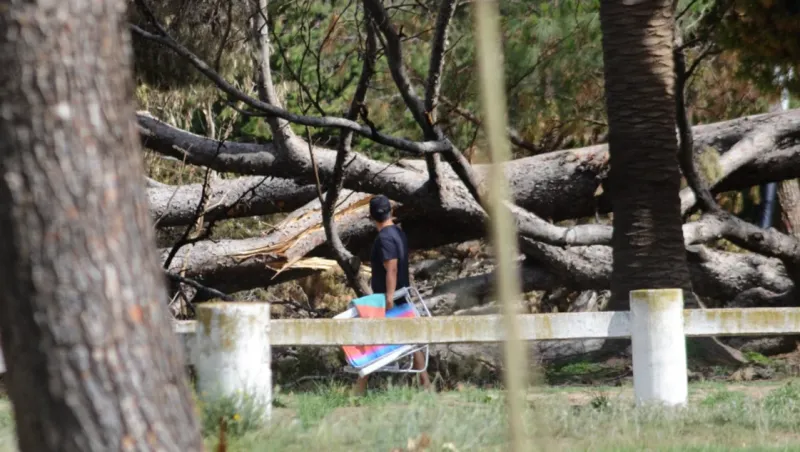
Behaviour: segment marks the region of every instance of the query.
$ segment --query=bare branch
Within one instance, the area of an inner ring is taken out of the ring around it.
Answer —
[[[450,141],[445,137],[440,128],[436,127],[425,112],[424,104],[415,93],[406,72],[402,57],[401,42],[398,35],[390,21],[386,11],[379,0],[364,0],[364,6],[371,14],[386,40],[386,53],[391,73],[398,89],[408,108],[428,140],[434,139],[450,143],[450,148],[444,151],[444,156],[454,171],[462,181],[473,198],[481,204],[481,195],[478,183],[470,168],[469,163]],[[426,163],[435,180],[438,180],[438,169],[434,160],[427,158]]]
[[[157,35],[146,31],[135,25],[130,25],[131,31],[139,36],[168,48],[191,63],[195,68],[217,85],[220,89],[231,97],[269,116],[281,118],[293,123],[315,127],[348,129],[381,144],[416,155],[423,155],[431,153],[446,152],[452,148],[452,144],[448,140],[436,141],[416,142],[383,134],[374,128],[362,125],[354,121],[343,118],[331,117],[313,117],[291,113],[281,108],[253,98],[235,87],[228,82],[207,64],[183,46],[167,35]]]
[[[197,290],[199,295],[200,293],[204,299],[212,299],[214,298],[225,301],[235,301],[233,297],[211,287],[206,286],[192,279],[170,272],[165,272],[166,275],[172,282],[185,284]]]
[[[521,235],[552,245],[567,246],[594,245],[611,245],[612,229],[609,225],[590,224],[567,227],[557,226],[542,219],[532,213],[511,204],[507,204],[517,222],[517,228]]]
[[[386,43],[385,50],[391,74],[401,96],[415,120],[423,132],[425,139],[430,140],[441,140],[445,137],[442,132],[434,126],[430,110],[426,109],[425,104],[416,94],[410,79],[407,75],[405,65],[403,61],[402,42],[380,0],[364,0],[364,6],[374,20],[385,39]],[[425,157],[431,183],[435,190],[440,190],[440,177],[437,159],[432,155]],[[445,29],[449,23],[449,18],[444,25]],[[436,57],[432,53],[431,60]],[[469,187],[469,183],[465,181]]]
[[[440,8],[438,12],[431,52],[425,94],[425,101],[424,105],[425,111],[431,115],[431,122],[435,123],[437,119],[436,108],[440,94],[441,78],[444,65],[444,56],[447,45],[449,25],[452,19],[457,6],[458,0],[441,0]]]
[[[188,237],[194,229],[197,221],[201,218],[207,201],[207,191],[209,183],[209,176],[212,169],[208,168],[205,174],[200,199],[197,205],[193,221],[187,225],[183,233],[173,246],[163,264],[164,269],[168,269],[174,257],[183,246],[198,242],[207,238],[209,229],[205,230],[193,238]]]
[[[781,233],[774,229],[764,230],[724,211],[706,214],[697,222],[688,223],[683,226],[685,242],[688,245],[707,242],[722,238],[726,239],[739,246],[764,255],[781,259],[787,265],[800,265],[800,241],[792,236]]]
[[[270,30],[274,37],[274,43],[278,46],[278,50],[284,63],[284,65],[292,78],[310,101],[312,105],[320,115],[327,116],[327,114],[322,107],[313,97],[307,84],[302,79],[301,75],[302,65],[299,71],[295,71],[292,67],[288,58],[286,52],[277,36],[276,37],[273,30]]]
[[[424,110],[428,121],[433,128],[437,120],[437,105],[441,82],[441,77],[444,65],[444,56],[447,44],[448,29],[458,0],[442,0],[438,14],[431,52],[425,94]],[[426,163],[432,184],[437,190],[441,190],[439,163],[439,155],[426,156]],[[433,139],[437,135],[432,135],[429,139]]]
[[[226,14],[227,22],[225,30],[222,37],[218,48],[217,53],[214,59],[214,67],[216,71],[219,71],[224,49],[226,44],[228,40],[233,27],[233,22],[234,22],[232,13],[234,1],[232,0],[227,0],[227,7]]]
[[[370,15],[386,40],[386,46],[385,50],[389,65],[390,71],[400,94],[415,120],[425,134],[427,139],[437,135],[426,115],[424,104],[416,94],[406,71],[403,59],[401,41],[380,0],[364,0],[364,7]]]
[[[255,43],[256,51],[254,57],[257,74],[257,88],[259,99],[263,102],[276,107],[281,107],[272,79],[270,64],[270,47],[267,14],[268,0],[249,0],[253,10],[252,17],[252,37]],[[294,135],[286,119],[274,117],[268,117],[267,121],[274,137],[279,140],[285,141]]]
[[[327,241],[333,251],[335,257],[340,266],[344,271],[350,285],[359,296],[372,292],[364,281],[358,278],[358,274],[361,264],[360,260],[347,250],[342,242],[337,230],[334,218],[334,211],[339,195],[344,183],[345,162],[351,150],[352,132],[347,130],[343,130],[333,169],[333,178],[325,199],[322,203],[321,215]],[[374,68],[377,55],[377,38],[373,23],[367,13],[365,24],[367,32],[365,44],[364,60],[362,70],[355,94],[347,114],[347,118],[356,118],[365,100],[370,80],[374,73]]]
[[[542,153],[543,149],[535,144],[522,138],[520,134],[514,129],[508,126],[507,130],[509,138],[512,144],[535,154]],[[444,96],[440,96],[439,100],[450,107],[455,113],[474,124],[478,126],[482,126],[482,121],[472,112],[459,106]]]
[[[709,189],[697,171],[694,162],[694,151],[693,134],[690,126],[685,104],[685,85],[688,77],[685,67],[685,59],[683,51],[676,44],[674,52],[675,70],[676,75],[675,88],[676,116],[680,146],[679,159],[681,168],[689,186],[695,194],[702,208],[709,212],[717,212],[722,210],[716,203]]]

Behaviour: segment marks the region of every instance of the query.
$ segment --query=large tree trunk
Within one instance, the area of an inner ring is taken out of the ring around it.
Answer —
[[[13,407],[21,451],[202,450],[202,443],[178,341],[171,330],[170,315],[163,303],[165,288],[159,269],[143,180],[143,171],[134,117],[130,46],[122,0],[92,1],[63,0],[55,2],[4,2],[0,10],[0,167],[3,175],[0,184],[0,284],[0,329],[8,370],[5,379]]]
[[[609,148],[610,160],[609,189],[613,206],[613,272],[611,280],[612,298],[609,309],[627,309],[629,291],[647,288],[691,288],[683,239],[679,194],[680,188],[680,174],[677,153],[672,45],[674,25],[672,0],[657,0],[633,3],[609,0],[601,2],[600,12],[605,70],[605,87],[609,126]]]

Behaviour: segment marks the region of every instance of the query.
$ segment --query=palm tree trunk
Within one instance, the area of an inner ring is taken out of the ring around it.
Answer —
[[[607,109],[609,122],[609,144],[610,160],[609,189],[613,205],[613,253],[614,265],[611,283],[612,295],[609,309],[627,309],[629,292],[636,289],[651,288],[691,288],[683,240],[679,198],[680,176],[677,148],[674,91],[673,35],[674,29],[673,2],[669,0],[633,1],[603,0],[600,10]]]

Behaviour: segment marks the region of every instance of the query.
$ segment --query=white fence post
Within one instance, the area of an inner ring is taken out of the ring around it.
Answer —
[[[192,357],[191,361],[195,368],[199,396],[202,401],[209,402],[221,397],[230,397],[235,398],[246,396],[253,402],[264,408],[261,414],[266,421],[271,415],[272,395],[271,354],[269,338],[270,304],[259,302],[221,302],[199,304],[197,308],[197,326],[189,348]]]
[[[634,390],[637,405],[655,402],[671,406],[687,404],[688,396],[688,380],[683,311],[683,291],[679,289],[650,289],[630,291],[631,332]]]

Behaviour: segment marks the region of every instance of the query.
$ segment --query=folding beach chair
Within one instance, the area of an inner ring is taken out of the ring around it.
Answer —
[[[375,372],[408,373],[419,373],[427,369],[429,356],[429,350],[428,345],[412,345],[391,344],[387,345],[347,345],[343,347],[348,364],[344,369],[346,372],[357,373],[362,377]],[[415,288],[409,287],[395,291],[394,297],[395,303],[394,307],[385,312],[385,318],[403,318],[430,317],[431,314],[423,298]],[[359,309],[369,317],[383,317],[382,308],[385,304],[385,294],[373,294],[351,301],[349,309],[337,315],[333,319],[344,319],[366,317],[359,314]],[[413,369],[413,354],[418,351],[424,351],[425,362],[422,369]],[[398,299],[405,299],[406,303],[397,305]],[[402,365],[401,361],[407,361],[407,365]]]

